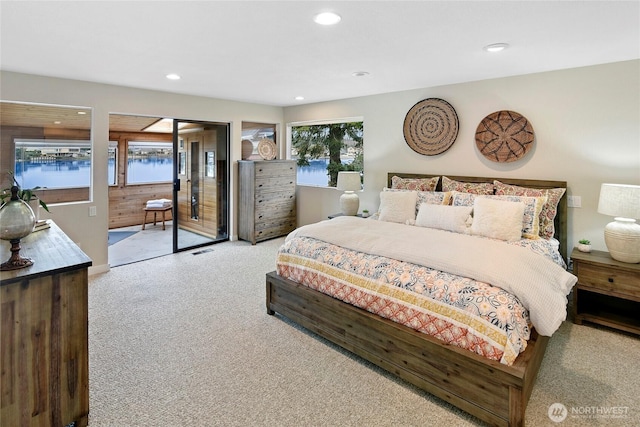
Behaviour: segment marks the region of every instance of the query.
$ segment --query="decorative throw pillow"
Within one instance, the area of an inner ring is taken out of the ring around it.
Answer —
[[[418,210],[422,203],[432,204],[437,205],[449,205],[451,200],[451,192],[422,191],[417,193],[417,204]]]
[[[493,196],[480,196],[500,200],[504,200],[514,202],[522,202],[525,206],[522,227],[522,237],[529,239],[539,239],[540,225],[540,215],[543,207],[547,200],[547,196],[541,197],[532,197],[509,195],[495,195]]]
[[[514,195],[534,197],[546,196],[548,201],[543,205],[540,217],[540,229],[539,234],[542,238],[551,239],[555,233],[554,220],[557,214],[557,207],[560,200],[566,191],[566,188],[542,189],[537,189],[505,184],[495,179],[494,184],[496,190],[495,195]]]
[[[472,193],[467,193],[463,192],[453,191],[451,198],[451,206],[473,206],[475,198],[479,195]]]
[[[415,210],[415,214],[417,215],[419,208],[422,203],[447,205],[450,204],[452,192],[419,191],[417,191],[417,196]],[[394,189],[390,189],[385,187],[383,191],[396,192],[409,191],[413,190]]]
[[[494,194],[494,185],[491,183],[474,183],[464,182],[453,180],[443,175],[442,180],[442,191],[457,191],[467,193],[479,194],[486,195],[490,195]]]
[[[393,175],[391,189],[397,189],[419,191],[433,191],[435,190],[439,180],[439,177],[427,178],[403,178]]]
[[[470,218],[472,206],[457,206],[439,205],[423,203],[420,207],[415,223],[418,226],[450,231],[464,234],[468,232],[468,221]]]
[[[471,227],[471,234],[478,235],[508,241],[515,241],[520,240],[522,232],[522,225],[525,206],[523,202],[513,202],[493,199],[485,197],[479,197],[474,200],[473,215],[473,221]]]
[[[382,221],[405,223],[409,220],[411,221],[415,220],[416,214],[415,210],[417,195],[416,191],[382,191],[380,194],[380,205],[378,218]]]

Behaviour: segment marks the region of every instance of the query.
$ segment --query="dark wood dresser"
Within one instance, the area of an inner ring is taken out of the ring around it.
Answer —
[[[87,426],[89,410],[88,347],[88,268],[93,261],[53,223],[50,228],[33,233],[21,240],[21,255],[35,260],[32,266],[17,270],[0,272],[0,343],[0,426],[50,426],[61,427],[71,425],[78,427]],[[10,257],[9,242],[1,241],[0,257],[4,262]]]
[[[296,228],[296,179],[297,169],[295,160],[272,160],[268,161],[239,161],[239,194],[238,237],[253,243],[285,235],[292,231]]]

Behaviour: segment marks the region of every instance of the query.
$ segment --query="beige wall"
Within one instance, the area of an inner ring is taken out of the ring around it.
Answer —
[[[109,112],[212,121],[230,122],[232,135],[231,161],[233,165],[231,188],[232,198],[236,200],[237,167],[235,162],[241,155],[241,122],[285,123],[299,121],[359,117],[364,117],[365,159],[365,189],[361,196],[361,208],[377,209],[379,192],[385,184],[388,171],[423,172],[442,174],[567,180],[569,195],[582,196],[582,208],[569,208],[569,249],[580,238],[590,238],[595,249],[605,249],[602,229],[612,219],[596,212],[600,184],[604,182],[640,184],[640,60],[612,64],[422,89],[284,108],[36,76],[1,71],[0,91],[3,100],[93,107],[94,170],[94,192],[92,202],[54,206],[51,216],[63,229],[93,260],[92,273],[108,270],[107,233],[108,229],[106,172]],[[459,138],[447,152],[433,157],[422,156],[411,150],[404,141],[402,127],[406,112],[417,102],[430,96],[445,99],[456,109],[460,122]],[[507,109],[517,111],[531,121],[536,134],[535,146],[524,159],[510,164],[498,164],[486,160],[475,148],[474,135],[477,124],[489,113]],[[298,186],[298,220],[300,225],[318,221],[339,210],[337,190]],[[237,235],[235,221],[236,206],[233,201],[230,217],[232,238]],[[96,206],[98,216],[88,217],[89,206]],[[282,143],[282,127],[278,132]]]
[[[241,121],[250,121],[281,124],[283,112],[282,108],[201,97],[173,94],[162,92],[29,75],[2,71],[0,75],[0,92],[3,100],[92,107],[93,111],[93,126],[93,197],[91,202],[51,206],[50,216],[93,261],[93,266],[90,270],[91,274],[108,270],[108,251],[107,247],[108,217],[107,154],[109,118],[110,113],[133,114],[231,123],[231,160],[233,166],[231,188],[232,199],[236,201],[237,161],[241,154]],[[230,236],[237,235],[235,223],[235,207],[232,202],[230,217]],[[96,206],[97,216],[88,217],[89,206]]]
[[[429,88],[285,108],[285,123],[300,121],[360,116],[364,118],[365,164],[365,189],[360,196],[362,209],[377,210],[379,192],[385,185],[387,172],[418,172],[459,175],[509,177],[568,181],[568,194],[582,197],[582,208],[569,208],[569,250],[582,238],[590,239],[594,248],[605,250],[603,228],[612,218],[596,213],[600,184],[604,182],[640,184],[640,60],[619,63]],[[452,104],[458,114],[460,126],[457,140],[449,150],[437,156],[421,156],[409,148],[403,138],[403,123],[406,113],[416,102],[429,97],[441,98]],[[536,137],[534,146],[524,159],[508,164],[499,164],[485,159],[476,149],[474,135],[478,123],[487,115],[497,110],[513,110],[525,116],[533,125]],[[298,186],[298,216],[300,225],[325,219],[328,214],[339,211],[337,190]]]

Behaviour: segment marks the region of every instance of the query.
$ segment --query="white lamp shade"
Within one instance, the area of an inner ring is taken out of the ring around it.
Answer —
[[[337,184],[337,189],[343,191],[357,191],[361,190],[361,185],[360,172],[354,171],[342,171],[338,173]]]
[[[634,219],[640,218],[640,186],[635,185],[613,184],[603,183],[601,187],[598,208],[598,212],[605,215]]]

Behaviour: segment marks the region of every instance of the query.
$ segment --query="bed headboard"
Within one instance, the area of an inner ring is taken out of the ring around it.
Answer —
[[[535,180],[527,179],[498,178],[482,177],[457,176],[445,174],[448,178],[458,181],[474,183],[491,183],[495,180],[508,184],[524,187],[545,189],[562,188],[566,189],[567,185],[566,181]],[[558,203],[557,214],[554,221],[555,233],[554,237],[560,242],[560,246],[559,250],[566,262],[568,261],[567,244],[567,198],[565,193]],[[430,178],[443,175],[388,172],[387,185],[391,189],[391,181],[393,176],[397,176],[403,178]],[[441,191],[442,187],[442,179],[439,179],[436,191]]]

